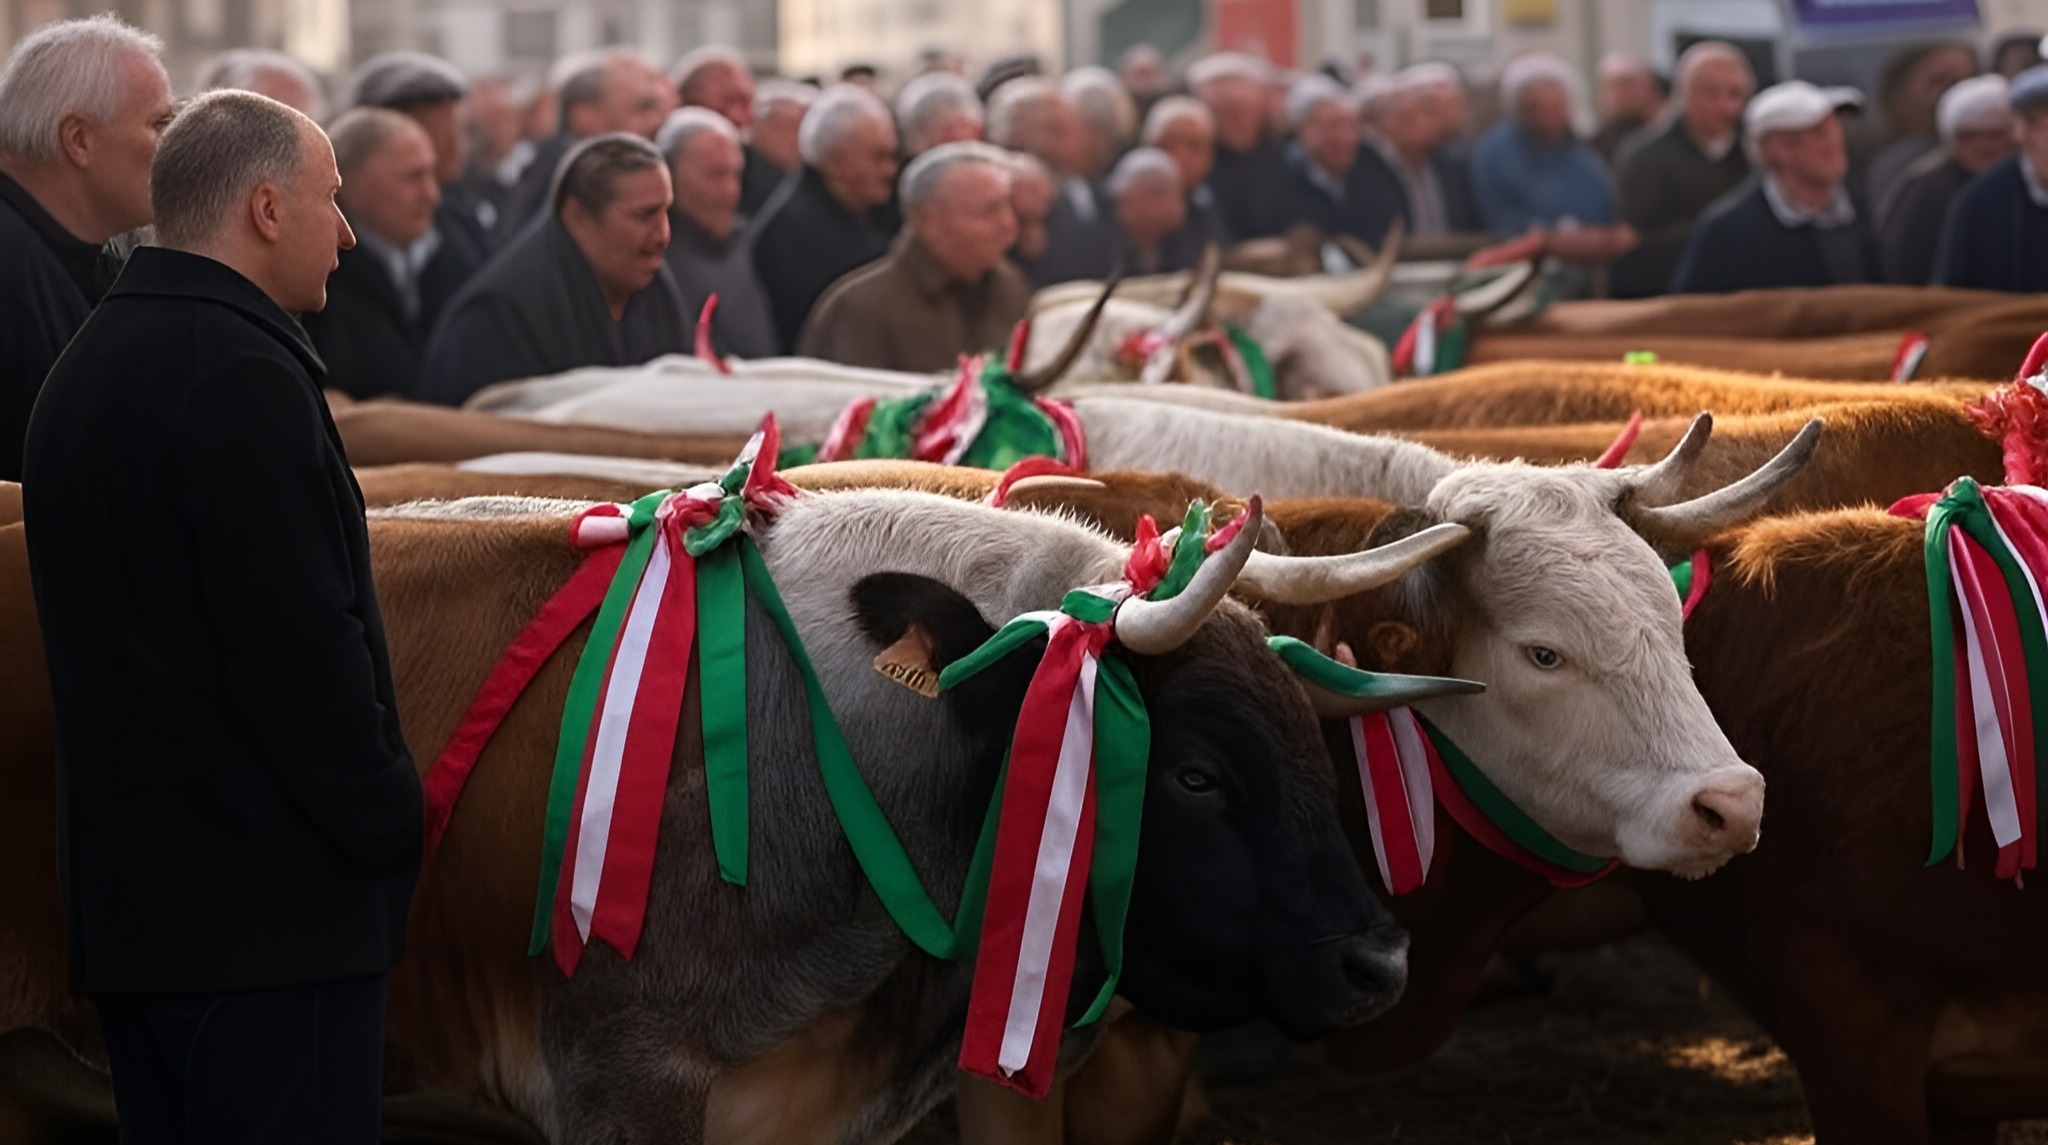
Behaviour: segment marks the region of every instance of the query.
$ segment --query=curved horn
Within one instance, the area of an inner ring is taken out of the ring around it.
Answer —
[[[1339,719],[1409,705],[1419,701],[1443,696],[1478,694],[1486,691],[1486,686],[1480,682],[1455,678],[1441,677],[1390,675],[1370,695],[1352,696],[1331,691],[1302,680],[1317,716],[1327,719]]]
[[[1445,522],[1385,545],[1353,553],[1316,557],[1282,556],[1260,552],[1252,553],[1237,581],[1238,588],[1261,600],[1290,605],[1320,604],[1380,587],[1436,556],[1465,542],[1472,535],[1469,527]]]
[[[1530,259],[1513,264],[1496,277],[1482,285],[1455,295],[1454,305],[1458,315],[1470,318],[1484,318],[1505,306],[1530,286],[1536,280],[1541,268],[1541,259]]]
[[[1390,226],[1376,255],[1348,233],[1335,235],[1333,241],[1360,264],[1361,270],[1347,274],[1328,276],[1327,282],[1314,287],[1302,284],[1322,304],[1340,317],[1353,317],[1371,308],[1389,289],[1405,236],[1405,222],[1397,217]]]
[[[1147,384],[1157,384],[1167,381],[1178,358],[1181,347],[1206,322],[1218,292],[1221,270],[1220,248],[1212,241],[1205,248],[1201,262],[1190,279],[1187,290],[1161,330],[1166,338],[1147,360],[1141,372],[1140,381]]]
[[[1044,367],[1015,377],[1014,384],[1026,393],[1035,393],[1052,385],[1071,369],[1091,339],[1104,308],[1121,280],[1120,275],[1113,275],[1103,286],[1101,291],[1058,355]]]
[[[1721,489],[1677,504],[1639,508],[1631,514],[1633,522],[1640,530],[1673,539],[1702,539],[1720,530],[1737,524],[1760,512],[1764,502],[1805,466],[1815,451],[1824,424],[1816,418],[1809,421],[1781,451],[1753,473]]]
[[[1152,601],[1135,597],[1124,600],[1114,614],[1114,635],[1128,650],[1140,655],[1160,655],[1177,649],[1191,637],[1228,593],[1252,552],[1263,525],[1263,510],[1260,497],[1250,497],[1238,532],[1223,549],[1207,557],[1182,593],[1165,601]]]
[[[1669,504],[1679,496],[1684,482],[1710,439],[1713,423],[1712,413],[1702,412],[1695,417],[1680,440],[1662,460],[1635,470],[1631,474],[1631,483],[1635,491],[1635,505],[1654,507]]]
[[[1034,492],[1055,494],[1060,493],[1091,493],[1106,490],[1107,486],[1101,481],[1090,478],[1068,475],[1042,474],[1022,477],[1011,483],[1007,491],[1009,497],[1014,498],[1020,494]]]

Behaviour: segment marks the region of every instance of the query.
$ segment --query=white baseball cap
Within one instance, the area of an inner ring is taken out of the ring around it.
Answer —
[[[1792,80],[1775,85],[1757,94],[1746,107],[1743,120],[1745,134],[1753,141],[1770,132],[1806,130],[1845,108],[1860,107],[1863,102],[1862,93],[1851,87],[1819,87],[1803,80]]]

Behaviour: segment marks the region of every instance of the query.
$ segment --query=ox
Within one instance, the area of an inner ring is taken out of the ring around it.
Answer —
[[[1486,331],[1481,340],[1496,334],[1536,334],[1580,336],[1670,334],[1747,339],[1807,339],[1911,329],[1964,310],[2009,304],[2014,297],[2002,292],[1953,288],[1858,284],[1826,287],[1735,291],[1727,294],[1677,295],[1635,300],[1562,301],[1531,317]]]
[[[330,390],[331,415],[353,465],[385,465],[412,462],[451,462],[511,451],[542,449],[717,465],[737,455],[746,435],[655,434],[587,426],[537,424],[529,420],[397,400],[361,402],[336,401]]]
[[[687,734],[662,815],[674,856],[656,872],[644,945],[632,963],[595,948],[572,980],[523,956],[552,735],[575,643],[541,674],[485,757],[417,896],[409,953],[392,980],[390,1075],[401,1089],[462,1091],[564,1140],[885,1140],[924,1112],[947,1079],[965,1002],[966,969],[916,956],[869,893],[838,833],[819,781],[793,662],[757,614],[749,632],[749,734],[755,766],[754,884],[743,891],[720,884],[705,845],[701,764]],[[1177,1023],[1199,1027],[1265,1015],[1303,1036],[1384,1008],[1401,986],[1404,945],[1350,863],[1327,797],[1327,766],[1301,686],[1265,651],[1258,623],[1221,596],[1250,554],[1250,528],[1172,602],[1125,604],[1115,623],[1156,719],[1123,993]],[[801,498],[764,531],[760,544],[858,758],[890,761],[866,777],[942,904],[953,900],[1031,665],[1012,661],[936,702],[894,686],[868,667],[873,655],[916,627],[943,665],[994,632],[988,620],[1054,604],[1068,586],[1113,580],[1125,551],[1097,533],[1045,515],[1008,513],[915,493],[867,492]],[[474,520],[471,502],[374,521],[373,536],[400,694],[416,758],[427,760],[510,635],[575,564],[557,503],[512,502],[507,516]],[[0,1029],[44,1027],[90,1055],[96,1040],[84,1004],[64,995],[51,829],[49,717],[18,524],[0,531],[9,678],[2,769],[13,793],[0,839],[12,866],[0,890]],[[1443,532],[1391,560],[1358,556],[1392,577],[1452,541]],[[1266,577],[1321,576],[1298,562]]]

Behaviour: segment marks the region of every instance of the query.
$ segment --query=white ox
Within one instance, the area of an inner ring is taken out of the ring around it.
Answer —
[[[1415,508],[1424,520],[1462,524],[1477,536],[1432,572],[1404,579],[1405,615],[1446,632],[1452,648],[1447,672],[1488,684],[1485,695],[1429,701],[1421,706],[1518,806],[1554,835],[1581,852],[1619,858],[1630,865],[1698,877],[1755,844],[1765,783],[1724,738],[1693,683],[1683,646],[1678,599],[1660,552],[1689,552],[1709,534],[1748,517],[1811,456],[1820,427],[1813,422],[1780,455],[1748,478],[1690,502],[1673,502],[1712,429],[1704,415],[1672,455],[1655,465],[1605,471],[1583,465],[1546,469],[1518,463],[1461,463],[1420,445],[1276,419],[1257,420],[1167,405],[1092,397],[1076,401],[1096,467],[1178,471],[1229,491],[1264,489],[1276,496],[1374,496]],[[583,468],[544,458],[524,472],[606,472],[607,458]]]

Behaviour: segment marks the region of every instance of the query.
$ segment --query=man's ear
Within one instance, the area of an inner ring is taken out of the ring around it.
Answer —
[[[64,116],[59,122],[57,130],[59,151],[74,166],[81,169],[90,167],[93,150],[93,134],[91,121],[81,114],[73,113]]]
[[[275,242],[282,236],[283,193],[273,182],[259,182],[251,192],[247,204],[251,220],[257,231],[266,241]]]

